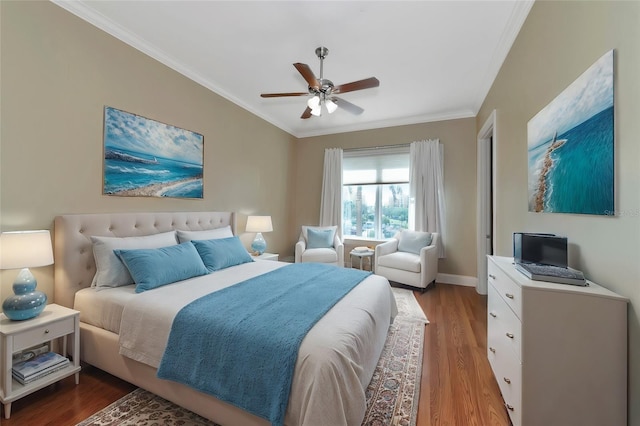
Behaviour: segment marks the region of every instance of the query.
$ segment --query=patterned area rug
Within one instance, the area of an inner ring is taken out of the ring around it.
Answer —
[[[390,328],[382,354],[366,392],[367,408],[363,424],[367,426],[415,426],[417,413],[424,340],[424,326],[428,321],[411,291],[393,287],[399,313]],[[78,426],[131,426],[136,425],[149,426],[153,425],[212,426],[217,424],[142,389],[137,389],[77,425]]]

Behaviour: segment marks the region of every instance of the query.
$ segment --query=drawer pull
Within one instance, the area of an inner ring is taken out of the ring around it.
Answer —
[[[514,295],[509,293],[505,293],[505,296],[510,299],[514,299]]]
[[[507,384],[511,384],[511,380],[509,378],[503,377],[503,379]]]
[[[49,334],[50,332],[50,330],[49,329],[45,329],[44,332],[45,334]]]
[[[497,316],[494,312],[490,312],[490,316],[492,316],[494,318],[498,317]]]
[[[506,404],[507,409],[511,410],[509,411],[514,411],[514,407],[512,405],[508,404]]]
[[[514,334],[507,332],[506,335],[508,338],[512,339],[514,338]]]
[[[489,347],[489,350],[493,353],[497,352],[496,351],[496,349],[492,347]]]
[[[489,274],[489,276],[490,278],[495,280],[496,278],[496,276],[492,274]]]

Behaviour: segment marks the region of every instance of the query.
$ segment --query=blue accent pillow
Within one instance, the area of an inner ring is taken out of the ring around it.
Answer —
[[[154,249],[117,249],[113,251],[124,263],[136,284],[136,294],[149,290],[168,284],[187,279],[207,274],[209,273],[192,242],[187,242],[182,244]]]
[[[398,251],[407,252],[416,254],[420,254],[420,250],[424,247],[431,245],[432,240],[432,236],[430,232],[410,231],[403,231],[400,235],[400,239],[398,245]]]
[[[308,228],[307,233],[307,248],[329,248],[333,247],[333,237],[334,231],[330,229],[322,230]]]
[[[236,236],[234,237],[208,240],[192,240],[192,242],[203,261],[207,269],[212,272],[244,263],[253,262],[251,256],[244,247],[239,238]]]

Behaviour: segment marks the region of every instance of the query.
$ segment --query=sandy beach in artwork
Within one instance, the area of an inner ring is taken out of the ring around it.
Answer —
[[[537,192],[535,198],[535,212],[542,212],[544,208],[544,200],[547,187],[546,182],[546,178],[550,170],[553,165],[553,161],[551,155],[555,150],[559,148],[566,143],[566,139],[555,140],[555,135],[554,140],[550,147],[547,150],[544,158],[543,165],[538,181],[538,187]]]
[[[163,194],[170,190],[189,182],[194,182],[202,179],[202,175],[199,176],[187,178],[175,181],[150,185],[133,189],[114,192],[109,195],[124,196],[139,196],[160,197],[164,196]]]

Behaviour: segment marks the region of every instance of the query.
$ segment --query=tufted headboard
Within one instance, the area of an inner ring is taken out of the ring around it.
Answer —
[[[54,300],[57,304],[73,308],[75,292],[90,285],[96,270],[90,236],[124,237],[149,235],[178,229],[183,230],[207,230],[230,225],[234,234],[236,233],[235,212],[151,212],[147,213],[80,214],[56,216],[54,227]]]

